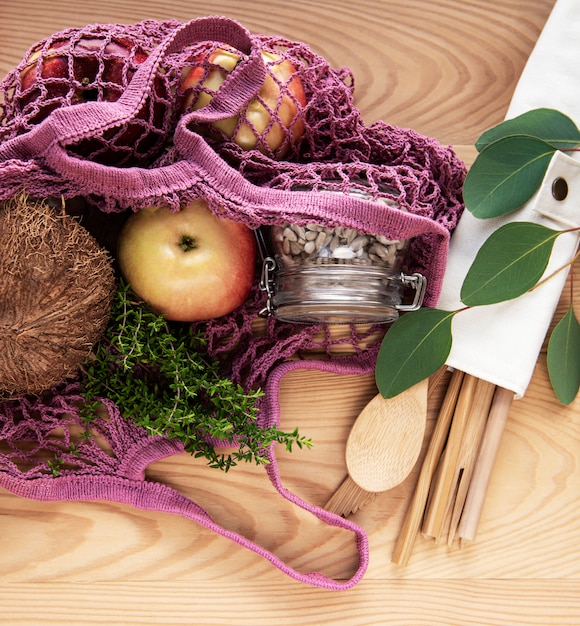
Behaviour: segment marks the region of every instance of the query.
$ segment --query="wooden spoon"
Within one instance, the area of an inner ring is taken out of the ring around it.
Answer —
[[[399,484],[409,475],[419,456],[423,441],[426,422],[427,406],[428,378],[389,400],[378,394],[364,407],[353,425],[346,444],[346,463],[349,474],[325,506],[327,510],[346,516],[353,513],[379,492],[385,491]]]

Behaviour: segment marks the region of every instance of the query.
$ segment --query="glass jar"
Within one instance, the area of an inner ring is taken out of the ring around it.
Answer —
[[[386,323],[394,321],[402,310],[415,310],[421,306],[425,290],[425,278],[419,274],[406,275],[403,271],[408,257],[410,240],[389,240],[381,235],[362,234],[348,227],[328,228],[318,224],[300,225],[285,223],[261,229],[261,248],[264,252],[261,287],[267,294],[267,303],[262,315],[274,315],[280,320],[297,323],[325,323],[330,324],[353,323]],[[402,303],[408,287],[416,291],[410,304]]]

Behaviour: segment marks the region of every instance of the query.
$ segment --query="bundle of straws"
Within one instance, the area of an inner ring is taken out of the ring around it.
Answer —
[[[489,382],[458,370],[453,370],[421,468],[415,489],[393,552],[392,561],[405,566],[408,562],[419,530],[423,536],[451,546],[457,537],[461,545],[475,540],[487,489],[504,428],[514,396],[513,392]]]

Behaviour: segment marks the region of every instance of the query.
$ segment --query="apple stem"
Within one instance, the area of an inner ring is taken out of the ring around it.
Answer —
[[[187,236],[183,236],[180,241],[179,246],[184,252],[188,252],[192,250],[197,248],[197,244],[195,238]]]

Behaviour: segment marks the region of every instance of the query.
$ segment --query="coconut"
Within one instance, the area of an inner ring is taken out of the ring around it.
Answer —
[[[89,356],[94,345],[102,336],[109,318],[115,286],[113,263],[109,254],[75,218],[43,201],[20,197],[0,203],[0,395],[37,394],[76,375],[80,366]]]

